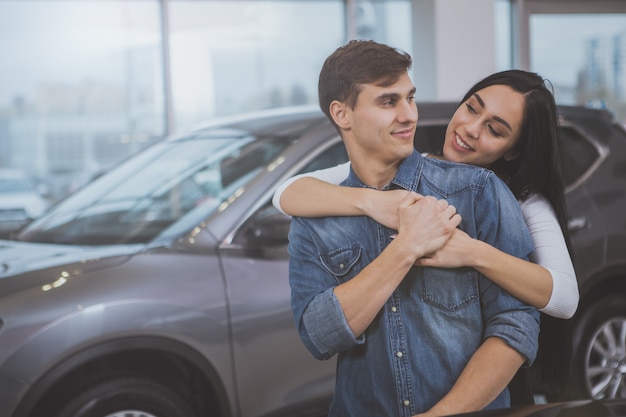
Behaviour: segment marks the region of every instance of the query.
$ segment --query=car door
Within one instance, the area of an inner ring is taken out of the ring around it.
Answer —
[[[305,415],[310,416],[326,416],[334,388],[335,376],[335,359],[319,362],[306,350],[297,333],[291,310],[290,291],[288,280],[288,263],[287,238],[291,219],[271,206],[271,195],[267,195],[265,200],[236,233],[232,244],[221,249],[224,272],[227,281],[232,327],[232,342],[241,412],[241,416],[258,416],[279,410],[280,415],[292,416]],[[312,157],[301,172],[329,167],[348,160],[343,144],[338,144]]]
[[[593,275],[598,266],[602,265],[606,255],[605,251],[606,227],[604,218],[597,204],[599,200],[599,187],[603,187],[602,181],[598,181],[598,168],[602,166],[608,151],[600,144],[596,142],[590,134],[578,126],[563,121],[560,131],[559,148],[563,174],[567,191],[566,198],[568,217],[568,227],[571,238],[574,264],[580,287],[585,286],[585,278]]]

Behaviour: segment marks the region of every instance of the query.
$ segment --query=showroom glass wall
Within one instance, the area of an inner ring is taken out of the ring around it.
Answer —
[[[371,38],[413,52],[411,11],[411,0],[0,0],[0,57],[3,71],[0,80],[0,168],[18,168],[46,186],[53,202],[127,156],[177,130],[185,129],[212,117],[281,106],[316,103],[316,81],[321,61],[338,45],[350,38]],[[539,72],[553,83],[558,103],[601,106],[613,110],[620,121],[626,121],[626,2],[622,0],[495,0],[496,69],[524,68]]]
[[[96,0],[0,0],[0,55],[3,61],[0,82],[0,169],[10,167],[25,171],[36,181],[45,185],[51,200],[56,200],[131,154],[177,130],[183,130],[213,117],[282,106],[317,103],[316,81],[321,63],[326,56],[350,37],[371,38],[411,52],[410,0],[308,0],[301,1],[267,0]]]

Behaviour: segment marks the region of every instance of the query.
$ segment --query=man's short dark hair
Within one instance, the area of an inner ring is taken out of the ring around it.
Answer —
[[[363,84],[373,84],[381,86],[387,86],[394,83],[409,70],[412,64],[412,59],[408,53],[389,46],[368,40],[354,40],[335,50],[325,61],[320,73],[318,85],[319,102],[321,109],[334,125],[333,120],[329,113],[330,103],[335,100],[345,103],[353,110],[355,106]]]

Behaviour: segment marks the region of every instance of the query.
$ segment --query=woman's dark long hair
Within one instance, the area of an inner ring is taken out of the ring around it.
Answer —
[[[461,105],[477,92],[492,85],[507,85],[524,96],[525,102],[521,128],[516,147],[519,156],[515,159],[508,161],[502,158],[494,163],[491,168],[508,186],[519,201],[524,201],[533,194],[541,194],[548,200],[554,210],[571,256],[572,254],[569,231],[567,225],[564,182],[561,169],[558,147],[558,131],[559,122],[557,108],[552,91],[547,87],[547,81],[535,73],[519,70],[507,70],[490,75],[477,83],[464,96]],[[541,377],[552,384],[566,386],[570,366],[571,348],[567,343],[567,336],[569,322],[543,314],[541,318],[540,349],[537,361],[541,364]]]
[[[516,149],[519,155],[516,159],[508,160],[502,158],[495,162],[491,168],[508,186],[519,201],[524,201],[533,194],[541,194],[548,200],[555,212],[560,226],[570,250],[570,240],[567,225],[564,182],[562,174],[558,146],[558,130],[559,122],[557,108],[552,92],[546,85],[547,81],[535,73],[521,70],[508,70],[495,73],[478,82],[468,91],[461,102],[465,103],[470,97],[480,90],[493,85],[506,85],[523,95],[525,99],[524,111],[519,138],[516,144]]]

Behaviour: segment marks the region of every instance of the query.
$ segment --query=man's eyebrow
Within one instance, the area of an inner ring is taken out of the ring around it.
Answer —
[[[396,99],[400,97],[400,94],[398,93],[381,93],[377,98],[379,100],[391,99],[390,98]]]
[[[389,93],[384,93],[378,96],[377,99],[379,100],[383,100],[392,98],[393,99],[397,99],[403,96],[399,93],[395,92],[391,92]],[[410,96],[414,95],[416,91],[416,86],[409,91],[408,95]]]
[[[494,116],[493,119],[497,121],[506,127],[511,131],[513,130],[509,123],[505,120],[498,116]],[[478,93],[474,93],[474,95],[473,95],[479,103],[484,109],[485,105],[483,100]]]

